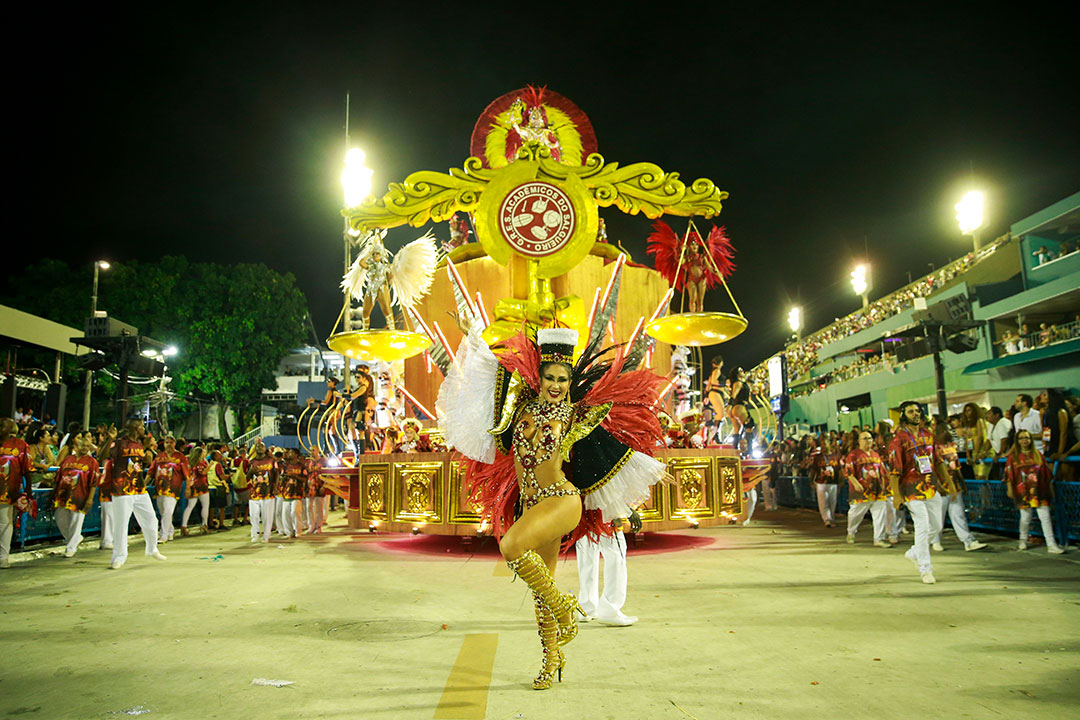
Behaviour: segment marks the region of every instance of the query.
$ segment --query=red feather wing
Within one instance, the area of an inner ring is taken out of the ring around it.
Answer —
[[[734,255],[734,248],[726,233],[725,226],[718,227],[713,226],[707,239],[708,250],[721,275],[725,280],[731,276],[736,267],[733,259]],[[719,278],[709,267],[707,287],[711,288],[720,284]]]
[[[647,238],[647,247],[646,252],[654,257],[655,268],[668,282],[678,290],[682,290],[685,280],[685,270],[679,271],[679,277],[675,278],[678,265],[680,246],[680,239],[671,227],[662,221],[658,220],[653,225],[653,231]]]

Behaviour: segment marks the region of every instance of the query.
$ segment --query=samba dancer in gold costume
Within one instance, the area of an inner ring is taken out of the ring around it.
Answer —
[[[655,448],[661,432],[651,408],[663,379],[645,370],[624,371],[625,358],[620,352],[611,362],[599,363],[589,348],[575,366],[572,357],[578,333],[563,327],[538,331],[539,348],[522,335],[508,341],[497,359],[474,328],[466,336],[439,393],[438,414],[445,439],[471,460],[468,471],[471,496],[484,506],[509,567],[531,587],[544,656],[541,671],[533,683],[535,689],[549,689],[567,662],[561,648],[578,634],[573,612],[581,610],[576,597],[559,592],[553,577],[561,540],[569,534],[571,544],[583,535],[611,532],[610,522],[649,497],[650,485],[667,477],[664,464],[645,454]]]

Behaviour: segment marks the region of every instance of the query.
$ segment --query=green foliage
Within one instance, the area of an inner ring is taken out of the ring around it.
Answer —
[[[178,347],[180,353],[169,360],[169,373],[174,379],[171,389],[180,395],[195,395],[240,408],[258,405],[263,388],[274,388],[276,367],[283,357],[304,341],[305,296],[296,288],[292,273],[281,274],[260,264],[191,263],[183,256],[167,256],[155,262],[116,263],[100,276],[98,308],[139,329],[141,334]],[[92,268],[77,272],[60,260],[42,260],[13,278],[0,302],[80,329],[88,313]]]

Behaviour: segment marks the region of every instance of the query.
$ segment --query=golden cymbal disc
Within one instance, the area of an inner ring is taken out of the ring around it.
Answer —
[[[672,345],[705,346],[723,343],[741,334],[747,328],[747,320],[742,316],[729,313],[715,312],[702,312],[698,313],[680,313],[656,319],[647,324],[645,330],[648,335],[658,340]]]
[[[332,350],[341,353],[349,358],[359,360],[392,362],[410,357],[419,353],[431,346],[432,342],[427,336],[416,332],[382,329],[357,331],[337,333],[328,338],[327,343]]]

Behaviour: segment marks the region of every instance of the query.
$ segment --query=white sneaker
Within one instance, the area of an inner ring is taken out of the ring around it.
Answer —
[[[1017,546],[1017,550],[1022,551],[1027,549],[1028,547],[1027,542],[1024,540],[1020,540]]]
[[[966,545],[965,546],[965,551],[972,551],[982,549],[987,547],[987,544],[976,540]]]
[[[151,557],[157,560],[162,561],[168,560],[166,559],[168,558],[159,551],[155,549],[155,550],[151,555]]]
[[[111,544],[101,544],[98,549],[107,550],[112,550],[113,548],[113,544],[109,543]]]
[[[933,572],[926,572],[921,575],[921,579],[924,584],[935,584],[936,580],[932,573]]]
[[[944,549],[943,545],[939,542],[934,542],[931,547],[934,551],[938,551],[939,552],[944,551]]]
[[[112,561],[110,565],[110,569],[119,569],[123,567],[124,562],[118,559],[113,561]]]
[[[898,536],[889,536],[888,539],[888,543],[891,545],[895,545],[899,543],[899,539]]]
[[[10,567],[10,563],[9,559],[5,558],[1,560],[0,561],[0,569],[9,569]]]
[[[611,617],[602,617],[598,616],[594,618],[596,622],[606,625],[615,626],[631,626],[639,620],[636,616],[627,616],[620,612],[617,613],[617,614]]]
[[[1060,546],[1055,545],[1051,546],[1048,546],[1047,551],[1050,554],[1054,554],[1058,555],[1060,554],[1064,554],[1065,551]]]
[[[578,623],[582,623],[589,622],[592,618],[592,616],[575,611],[575,618]]]
[[[748,517],[742,524],[744,527],[749,525],[751,521]]]
[[[846,543],[849,544],[854,544],[855,542],[855,536],[851,534],[847,534],[846,539]]]
[[[66,549],[64,553],[64,557],[69,558],[73,557],[75,555],[75,551]]]
[[[885,548],[891,548],[892,546],[891,544],[885,541],[881,540],[877,540],[872,544],[876,547]]]

